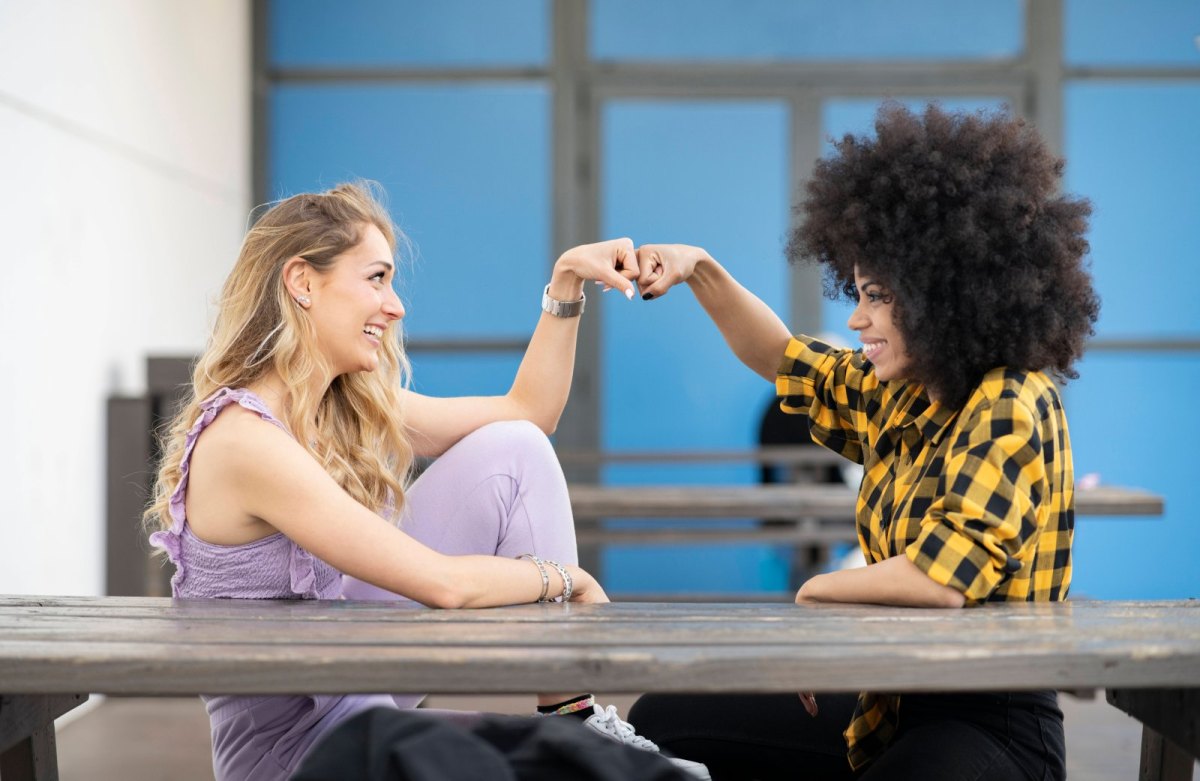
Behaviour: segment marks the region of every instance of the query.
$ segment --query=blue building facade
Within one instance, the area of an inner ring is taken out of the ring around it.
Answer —
[[[418,391],[439,395],[503,393],[515,371],[551,263],[570,244],[625,235],[637,242],[683,242],[705,246],[799,331],[843,334],[848,310],[820,297],[820,279],[787,266],[783,256],[791,203],[831,138],[870,131],[875,109],[887,97],[917,106],[934,99],[948,108],[1005,110],[1029,117],[1067,161],[1066,190],[1093,200],[1091,264],[1104,309],[1079,379],[1064,388],[1078,475],[1095,474],[1103,483],[1144,487],[1167,497],[1164,518],[1078,518],[1074,594],[1103,598],[1178,598],[1200,595],[1193,550],[1200,547],[1200,482],[1192,475],[1200,372],[1200,216],[1200,3],[1181,0],[994,0],[988,1],[636,0],[364,0],[335,4],[312,0],[260,0],[257,16],[257,185],[261,202],[359,177],[382,183],[394,217],[413,243],[399,277]],[[581,341],[576,390],[558,438],[560,446],[616,450],[751,448],[771,387],[739,365],[691,296],[680,290],[658,302],[590,299]],[[723,544],[606,549],[598,573],[610,592],[778,592],[788,584],[791,553],[771,545]],[[609,483],[753,482],[758,471],[748,466],[608,467],[598,476]]]

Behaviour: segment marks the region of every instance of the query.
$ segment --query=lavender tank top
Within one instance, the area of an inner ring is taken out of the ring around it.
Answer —
[[[185,502],[192,452],[199,437],[223,409],[235,403],[287,431],[286,426],[274,416],[264,402],[249,390],[223,388],[200,403],[201,414],[187,434],[181,465],[181,479],[169,499],[170,529],[151,534],[149,543],[165,550],[175,569],[171,582],[173,596],[179,598],[314,599],[337,599],[342,595],[342,576],[340,572],[304,549],[280,532],[246,544],[229,546],[205,542],[194,535],[187,524]]]
[[[151,534],[150,543],[165,550],[176,570],[171,581],[174,598],[339,599],[343,590],[342,573],[279,533],[245,544],[230,546],[211,544],[196,537],[188,527],[185,506],[190,460],[197,439],[223,409],[235,403],[260,415],[262,419],[287,430],[260,398],[248,390],[223,388],[200,403],[201,414],[186,436],[179,483],[169,499],[170,529]],[[285,781],[298,766],[309,749],[340,722],[371,707],[415,707],[422,696],[358,695],[296,695],[256,696],[202,695],[211,721],[214,777],[219,781]]]

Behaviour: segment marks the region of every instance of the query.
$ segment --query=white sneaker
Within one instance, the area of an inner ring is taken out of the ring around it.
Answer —
[[[586,727],[613,741],[639,749],[656,753],[660,752],[659,747],[653,742],[637,734],[633,726],[619,717],[615,706],[611,705],[604,709],[597,705],[593,707],[593,714],[583,722]],[[711,776],[705,765],[684,759],[663,755],[676,767],[695,778],[705,781],[711,781]]]

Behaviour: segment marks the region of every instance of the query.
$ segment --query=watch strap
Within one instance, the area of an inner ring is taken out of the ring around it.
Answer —
[[[586,295],[582,293],[580,298],[575,301],[560,301],[551,297],[549,293],[550,286],[548,284],[544,290],[541,304],[542,310],[556,317],[567,318],[580,316],[585,308]]]

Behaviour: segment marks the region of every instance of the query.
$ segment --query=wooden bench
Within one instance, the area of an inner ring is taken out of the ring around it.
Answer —
[[[844,525],[854,523],[857,491],[849,486],[812,484],[790,485],[692,486],[628,486],[571,484],[569,488],[573,513],[577,521],[593,521],[605,518],[708,519],[743,518],[771,518],[801,521],[807,519]],[[1165,502],[1161,496],[1143,490],[1114,487],[1078,489],[1075,496],[1076,515],[1102,516],[1162,516]]]
[[[928,691],[1107,688],[1109,700],[1144,723],[1142,778],[1175,781],[1191,778],[1192,758],[1200,755],[1200,602],[1071,602],[1059,604],[1007,604],[952,611],[835,605],[807,608],[775,604],[680,604],[532,605],[484,610],[439,611],[385,603],[349,602],[0,597],[0,777],[5,781],[56,778],[53,718],[94,693],[117,695],[259,694],[368,692],[493,693],[588,690],[615,693],[659,692]]]
[[[582,563],[595,561],[595,550],[610,544],[640,545],[745,542],[791,545],[794,552],[789,591],[794,592],[808,575],[827,566],[831,549],[839,543],[856,543],[857,537],[854,514],[858,492],[846,485],[814,484],[714,486],[620,486],[571,483],[569,487]],[[1164,498],[1141,490],[1106,486],[1076,490],[1076,515],[1108,517],[1160,517],[1164,510]],[[619,527],[604,522],[616,519],[651,519],[664,522],[635,528]],[[770,520],[766,522],[733,526],[713,522],[742,518]],[[788,592],[770,593],[764,598],[791,600]],[[795,457],[805,459],[812,455],[812,448],[803,448]],[[621,595],[626,599],[642,599],[643,595]],[[702,599],[725,598],[720,595],[701,595]],[[663,599],[665,595],[651,595],[651,599]]]

